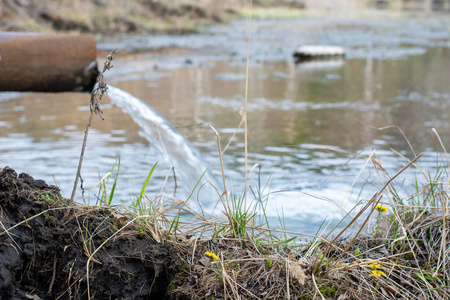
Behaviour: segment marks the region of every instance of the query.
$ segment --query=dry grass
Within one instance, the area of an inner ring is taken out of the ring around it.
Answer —
[[[74,240],[79,235],[83,245],[81,250],[88,259],[85,271],[87,283],[96,279],[89,274],[93,264],[98,266],[102,259],[99,255],[111,247],[111,241],[124,239],[128,236],[138,236],[170,249],[172,264],[176,272],[168,288],[168,296],[172,299],[383,299],[448,299],[450,295],[448,259],[450,247],[448,229],[450,225],[448,206],[448,178],[444,177],[445,169],[438,169],[438,175],[403,199],[396,198],[395,181],[388,180],[390,187],[383,192],[384,198],[394,200],[379,203],[379,209],[372,203],[368,210],[372,211],[372,215],[367,223],[368,233],[328,240],[314,235],[309,242],[300,243],[288,236],[302,236],[302,234],[271,230],[256,222],[257,217],[251,208],[244,212],[235,212],[243,209],[243,197],[235,198],[230,195],[230,210],[224,209],[223,216],[211,216],[192,210],[185,201],[170,199],[177,204],[167,207],[163,202],[165,195],[156,199],[142,198],[140,209],[115,207],[106,205],[96,206],[81,205],[74,207],[71,219],[78,222],[78,231],[74,233]],[[2,222],[3,234],[10,234],[17,226],[24,226],[43,215],[65,210],[67,201],[56,201],[46,198],[48,194],[35,194],[36,199],[56,204],[38,214],[12,226],[7,226]],[[363,221],[371,213],[358,215]],[[362,210],[365,205],[358,205],[355,209]],[[383,213],[382,206],[387,207],[388,211]],[[244,226],[237,231],[237,224]]]
[[[441,184],[439,191],[430,183],[422,188],[420,194],[429,196],[433,192],[433,203],[442,203],[443,207],[425,205],[430,201],[423,199],[422,206],[417,206],[412,203],[382,203],[389,206],[389,212],[385,215],[377,210],[373,202],[370,207],[373,217],[380,222],[370,222],[371,234],[334,239],[330,242],[317,237],[311,242],[301,245],[278,238],[275,232],[256,226],[247,226],[245,236],[235,236],[232,224],[226,223],[234,217],[226,215],[225,221],[219,222],[211,219],[189,224],[185,231],[180,225],[180,234],[172,234],[168,240],[177,250],[177,262],[180,272],[175,280],[175,286],[171,291],[172,295],[193,295],[193,299],[308,299],[318,298],[329,299],[448,299],[450,291],[448,261],[450,247],[448,229],[449,223],[449,212],[447,208],[448,197],[446,189],[449,185]],[[218,261],[204,254],[208,251],[217,255]],[[206,237],[201,238],[196,232],[210,232]],[[389,185],[394,185],[394,181],[388,181]]]
[[[143,228],[145,235],[172,248],[172,260],[177,272],[169,287],[169,295],[174,299],[393,299],[448,299],[450,291],[448,261],[450,245],[449,225],[447,166],[437,170],[436,176],[421,185],[417,181],[412,193],[404,199],[398,198],[395,179],[398,174],[389,178],[377,157],[371,156],[370,161],[387,181],[373,198],[355,206],[351,220],[345,223],[360,227],[357,235],[347,236],[346,231],[349,227],[334,233],[335,239],[311,235],[308,243],[299,243],[290,237],[306,236],[302,234],[270,229],[255,221],[259,217],[253,207],[245,207],[243,196],[237,197],[229,196],[228,200],[221,201],[224,211],[223,216],[211,216],[192,210],[185,201],[173,199],[178,203],[168,208],[163,204],[164,195],[154,200],[145,197],[141,211],[115,211],[116,215],[126,215],[127,222],[102,244],[90,253],[93,261],[97,252],[111,239],[134,230],[135,234]],[[404,169],[413,167],[423,174],[428,174],[420,166],[420,161],[414,160],[406,164]],[[381,202],[381,198],[393,200]]]

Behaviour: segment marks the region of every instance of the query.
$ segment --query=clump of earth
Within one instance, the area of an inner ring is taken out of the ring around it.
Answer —
[[[88,292],[92,299],[165,299],[168,287],[176,272],[171,263],[170,246],[158,243],[145,234],[139,234],[135,227],[130,226],[120,232],[118,231],[130,220],[121,214],[118,218],[111,209],[78,206],[68,212],[66,206],[69,201],[61,196],[57,187],[49,185],[24,173],[18,175],[12,168],[4,167],[0,173],[0,299],[88,299]]]

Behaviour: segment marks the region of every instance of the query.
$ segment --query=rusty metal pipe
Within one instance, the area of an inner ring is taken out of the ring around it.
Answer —
[[[98,73],[97,64],[97,49],[95,39],[92,35],[46,35],[27,33],[0,32],[0,91],[34,91],[53,92],[76,91],[91,91],[96,81]]]

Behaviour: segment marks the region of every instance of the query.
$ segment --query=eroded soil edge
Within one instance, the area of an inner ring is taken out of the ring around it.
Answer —
[[[43,180],[34,180],[30,175],[22,173],[18,176],[14,170],[7,167],[0,170],[0,299],[88,299],[88,280],[90,296],[94,299],[166,299],[167,289],[175,273],[171,263],[170,248],[164,244],[158,243],[145,235],[141,237],[135,227],[129,227],[117,234],[118,229],[122,228],[128,220],[115,217],[109,209],[80,207],[74,208],[68,221],[64,221],[66,199],[62,198],[57,187],[47,185]],[[100,247],[89,265],[89,274],[87,277],[87,267],[88,257]],[[102,243],[114,236],[101,247]]]

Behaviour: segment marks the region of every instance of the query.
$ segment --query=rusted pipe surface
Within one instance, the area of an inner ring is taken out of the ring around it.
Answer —
[[[0,33],[0,91],[40,91],[53,92],[76,91],[90,91],[94,86],[98,72],[97,67],[97,51],[95,39],[90,35],[44,35],[24,33]]]

